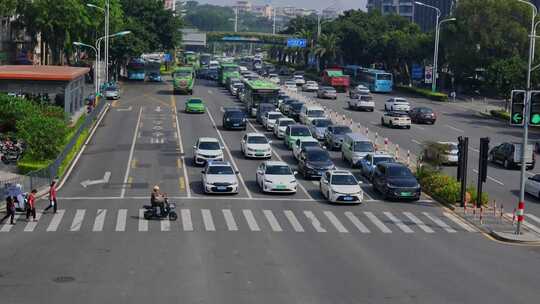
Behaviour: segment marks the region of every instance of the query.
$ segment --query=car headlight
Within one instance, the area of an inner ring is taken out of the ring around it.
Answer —
[[[255,149],[251,148],[248,147],[247,150],[251,152],[257,151]]]
[[[229,120],[230,122],[230,118],[226,118],[227,123]]]
[[[288,183],[292,184],[296,184],[298,182],[296,180],[292,180]]]

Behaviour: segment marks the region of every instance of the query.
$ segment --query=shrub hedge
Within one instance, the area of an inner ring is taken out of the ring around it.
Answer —
[[[490,112],[491,116],[502,119],[508,121],[510,120],[510,113],[503,110],[490,110]]]
[[[421,88],[398,85],[396,87],[400,90],[410,93],[422,96],[432,100],[439,101],[447,102],[448,100],[448,95],[444,93],[437,92],[433,92],[430,90]]]

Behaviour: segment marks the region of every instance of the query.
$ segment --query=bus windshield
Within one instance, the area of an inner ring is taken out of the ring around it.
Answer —
[[[377,80],[392,80],[392,75],[390,74],[377,74]]]
[[[258,93],[254,92],[253,95],[253,104],[254,106],[260,103],[266,103],[273,104],[277,103],[278,96],[277,92],[274,94],[262,93]]]
[[[191,71],[181,70],[180,71],[176,71],[174,74],[175,77],[179,77],[183,78],[184,77],[188,77],[192,75]]]

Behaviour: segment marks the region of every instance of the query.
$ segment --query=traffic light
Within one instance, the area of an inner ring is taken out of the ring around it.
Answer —
[[[483,181],[481,182],[486,182],[487,175],[488,159],[489,149],[489,145],[490,139],[487,137],[482,137],[484,138],[480,138],[480,146],[479,159],[480,157],[479,164],[479,178]]]
[[[524,112],[525,96],[526,92],[523,90],[512,90],[511,93],[511,106],[510,125],[523,125],[524,121]]]
[[[540,91],[530,91],[530,105],[529,124],[535,126],[540,126]]]

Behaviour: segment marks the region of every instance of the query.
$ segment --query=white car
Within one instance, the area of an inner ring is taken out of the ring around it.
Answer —
[[[313,119],[322,119],[327,118],[325,112],[323,108],[319,106],[310,106],[304,105],[300,111],[299,116],[300,123],[310,126]]]
[[[296,140],[296,141],[293,145],[293,155],[297,161],[298,159],[299,161],[301,151],[304,147],[315,146],[320,146],[319,142],[317,139],[313,138],[301,138]]]
[[[219,161],[209,161],[202,173],[202,181],[204,193],[238,193],[238,184],[237,173],[232,167],[229,162]]]
[[[343,170],[331,170],[325,172],[322,176],[320,182],[320,190],[322,194],[329,202],[338,203],[361,203],[363,200],[363,192],[359,184],[361,184],[351,172]]]
[[[284,117],[284,116],[281,112],[275,111],[266,112],[262,119],[262,125],[268,130],[273,130],[275,124],[277,119],[280,118]]]
[[[271,141],[267,139],[265,135],[261,133],[256,133],[252,132],[254,133],[249,133],[245,134],[241,141],[241,150],[246,158],[271,158],[272,152],[270,145]]]
[[[525,183],[525,192],[538,198],[540,198],[540,174],[537,174],[533,176],[528,178]]]
[[[294,119],[286,117],[282,117],[277,119],[275,124],[274,125],[273,133],[277,138],[281,139],[285,137],[285,131],[287,127],[287,126],[292,125],[296,123]]]
[[[209,137],[200,137],[197,141],[193,148],[193,157],[195,165],[202,165],[209,161],[223,161],[224,159],[223,152],[223,148],[218,139]]]
[[[365,86],[360,84],[360,85],[357,86],[349,90],[349,97],[353,99],[357,98],[362,95],[369,95],[370,93],[370,89]]]
[[[306,82],[303,76],[304,75],[294,75],[293,79],[294,79],[295,84],[298,86],[303,86]]]
[[[239,71],[242,72],[249,71],[247,67],[243,66],[239,66]]]
[[[316,92],[319,88],[319,87],[316,81],[306,81],[306,82],[302,87],[302,91],[311,92]]]
[[[372,96],[370,95],[359,95],[357,99],[349,99],[348,101],[348,105],[349,109],[354,110],[361,110],[373,112],[375,108],[375,104]]]
[[[448,149],[444,152],[442,161],[446,164],[458,164],[458,154],[459,150],[457,142],[438,142],[438,143],[443,145],[447,145]]]
[[[288,90],[290,91],[297,92],[298,90],[296,84],[296,82],[294,81],[287,81],[284,83],[284,87]]]
[[[406,99],[397,97],[394,97],[389,99],[385,102],[384,109],[387,111],[402,111],[406,112],[410,111],[410,105],[409,103]]]
[[[411,129],[411,121],[409,115],[405,112],[400,112],[394,111],[392,112],[384,112],[382,117],[381,118],[381,125],[390,127],[391,128],[397,128],[395,127]]]
[[[295,177],[296,172],[292,172],[289,166],[285,162],[277,161],[265,161],[257,168],[256,177],[256,181],[260,188],[264,192],[293,193],[297,192],[297,181]]]

